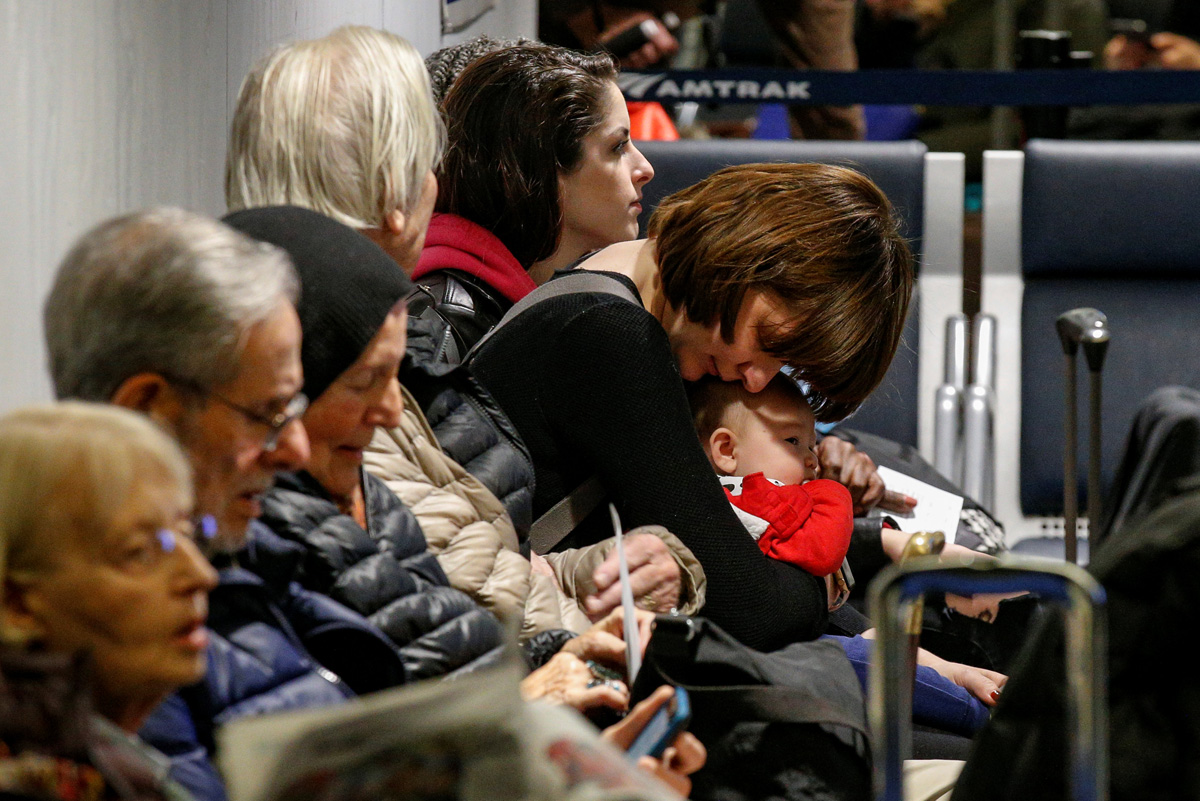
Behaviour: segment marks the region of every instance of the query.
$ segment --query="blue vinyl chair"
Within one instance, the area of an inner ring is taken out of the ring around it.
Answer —
[[[995,436],[996,511],[1016,551],[1020,541],[1061,537],[1063,504],[1064,356],[1053,326],[1058,315],[1070,308],[1091,306],[1107,314],[1112,336],[1103,373],[1102,484],[1109,486],[1135,411],[1153,390],[1168,383],[1200,388],[1200,336],[1193,332],[1200,315],[1200,143],[1085,142],[1034,140],[1021,152],[998,151],[985,154],[984,199],[983,310],[998,317],[997,398]],[[1080,493],[1086,476],[1087,379],[1080,374],[1078,397]]]

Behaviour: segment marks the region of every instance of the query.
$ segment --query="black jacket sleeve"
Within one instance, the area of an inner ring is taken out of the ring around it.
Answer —
[[[677,535],[696,554],[708,577],[707,602],[702,613],[749,646],[764,649],[821,635],[828,619],[824,582],[793,566],[764,556],[732,511],[701,448],[691,420],[683,385],[662,326],[641,308],[614,298],[603,298],[566,322],[538,376],[541,411],[564,452],[591,464],[618,508],[626,529],[645,524],[661,524]]]

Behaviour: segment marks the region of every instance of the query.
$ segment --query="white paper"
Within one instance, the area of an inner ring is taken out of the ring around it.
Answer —
[[[615,535],[619,566],[619,576],[623,613],[623,630],[626,647],[626,663],[628,685],[631,689],[640,669],[641,649],[635,607],[623,545],[623,533],[619,515],[614,505],[610,502],[609,509]]]
[[[954,542],[960,518],[963,501],[962,497],[885,467],[879,467],[878,472],[888,490],[902,493],[917,499],[917,506],[906,515],[889,511],[873,510],[872,515],[886,515],[896,520],[901,530],[907,533],[942,531],[945,536],[945,541],[948,545]]]
[[[595,728],[572,709],[520,701],[518,682],[526,673],[520,658],[510,658],[504,665],[447,681],[430,680],[377,693],[330,707],[241,718],[218,729],[219,758],[231,801],[355,801],[370,800],[417,801],[451,798],[461,801],[680,801],[677,796],[600,737]]]

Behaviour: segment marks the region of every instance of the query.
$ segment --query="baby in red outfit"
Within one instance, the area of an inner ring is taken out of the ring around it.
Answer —
[[[804,395],[791,378],[779,373],[762,392],[750,393],[739,383],[704,380],[692,386],[689,392],[695,423],[702,445],[740,519],[765,555],[795,564],[814,576],[829,576],[842,569],[854,523],[850,491],[837,482],[819,478],[814,418]]]

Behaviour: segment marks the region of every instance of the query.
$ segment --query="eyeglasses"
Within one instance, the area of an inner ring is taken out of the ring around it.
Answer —
[[[271,452],[275,450],[285,428],[304,414],[309,405],[309,400],[304,393],[299,392],[288,401],[283,410],[273,415],[265,415],[234,402],[215,391],[206,388],[193,381],[169,376],[168,381],[186,388],[197,394],[214,399],[254,423],[264,426],[270,430],[263,444],[264,451]]]
[[[289,400],[282,411],[270,416],[265,415],[231,401],[220,394],[210,390],[206,394],[255,423],[265,426],[270,430],[263,444],[263,449],[268,452],[275,450],[285,428],[304,414],[310,402],[304,393],[298,393]]]
[[[162,566],[167,558],[179,549],[181,540],[189,540],[203,552],[218,534],[218,524],[213,516],[205,515],[190,519],[181,519],[176,523],[160,528],[133,532],[123,539],[121,547],[112,555],[113,563],[124,571],[133,574],[144,575]]]
[[[179,536],[192,540],[196,545],[203,546],[215,538],[218,532],[218,525],[214,516],[210,515],[203,515],[188,521],[178,529],[164,527],[156,531],[156,537],[161,553],[165,555],[173,552],[177,548]]]

